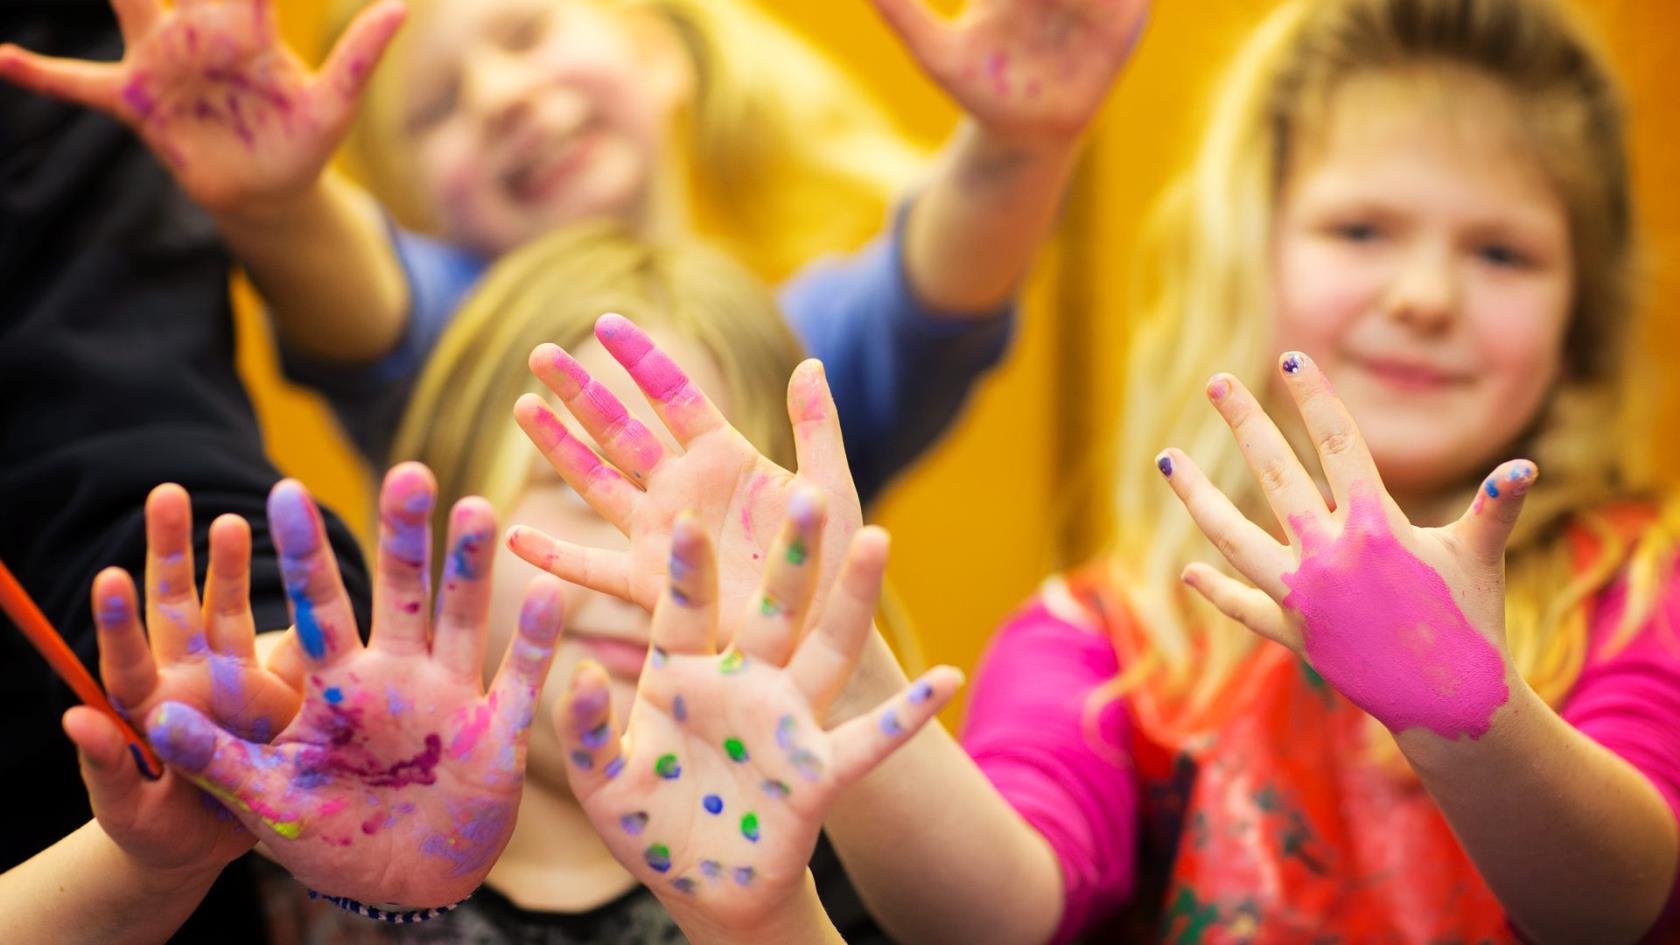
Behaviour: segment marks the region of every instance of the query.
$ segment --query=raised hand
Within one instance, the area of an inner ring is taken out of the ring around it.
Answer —
[[[0,44],[0,76],[44,95],[79,103],[111,115],[132,128],[169,166],[187,194],[213,213],[251,213],[293,197],[315,181],[350,127],[364,83],[406,15],[399,0],[375,3],[355,18],[319,73],[312,73],[280,39],[271,0],[179,0],[169,9],[159,0],[111,0],[127,48],[120,63],[102,63],[46,57]]]
[[[651,650],[622,739],[612,713],[604,670],[589,662],[579,667],[568,699],[556,711],[556,725],[570,757],[569,779],[588,816],[618,860],[662,899],[685,929],[750,929],[773,906],[798,894],[821,825],[837,792],[872,769],[932,717],[962,683],[958,671],[937,667],[891,701],[828,732],[820,719],[855,667],[870,626],[886,562],[886,535],[874,527],[857,533],[821,610],[809,607],[821,576],[824,520],[821,492],[807,487],[792,492],[787,519],[761,565],[762,584],[734,610],[718,597],[716,564],[707,532],[693,515],[679,518],[672,531],[669,576],[653,617]],[[720,654],[716,646],[720,605],[733,620],[731,644]]]
[[[563,424],[540,396],[522,396],[514,411],[519,424],[560,475],[596,512],[631,539],[628,552],[582,547],[519,525],[510,530],[509,545],[519,556],[565,580],[634,602],[651,612],[666,584],[672,528],[680,513],[692,511],[709,534],[720,535],[719,584],[723,613],[739,613],[755,595],[765,560],[796,487],[803,482],[825,494],[830,519],[818,559],[829,562],[817,583],[818,608],[862,515],[846,461],[837,415],[819,362],[801,364],[789,384],[789,403],[799,467],[797,475],[766,459],[643,331],[617,314],[600,318],[595,331],[604,348],[628,371],[678,445],[669,449],[573,358],[555,345],[542,345],[531,354],[530,368],[555,394],[601,450],[599,454]]]
[[[876,6],[929,76],[983,126],[1003,137],[1021,139],[1065,139],[1077,137],[1093,120],[1140,37],[1149,13],[1150,0],[973,0],[957,22],[944,23],[919,0],[874,0]]]
[[[381,530],[371,641],[362,645],[317,509],[301,485],[289,480],[274,487],[268,507],[301,648],[309,665],[303,709],[269,746],[231,736],[188,705],[168,702],[149,714],[149,736],[162,758],[225,803],[298,879],[317,891],[396,911],[447,906],[465,898],[482,880],[511,833],[523,782],[527,733],[560,627],[560,585],[544,575],[531,585],[521,614],[519,631],[487,695],[482,680],[495,521],[486,501],[466,498],[452,512],[446,564],[435,616],[430,613],[429,526],[436,486],[425,467],[407,463],[389,472],[380,498]]]
[[[1314,442],[1335,503],[1332,509],[1253,395],[1231,376],[1217,375],[1208,387],[1209,397],[1230,425],[1289,543],[1283,545],[1241,513],[1180,450],[1168,449],[1156,461],[1196,523],[1252,588],[1201,563],[1189,565],[1183,578],[1222,612],[1302,656],[1327,682],[1394,732],[1423,728],[1445,738],[1486,734],[1495,711],[1509,700],[1509,662],[1504,635],[1504,548],[1525,496],[1538,474],[1532,462],[1505,462],[1484,482],[1464,516],[1444,528],[1413,527],[1387,492],[1361,434],[1319,368],[1303,354],[1289,353],[1280,360],[1284,380]]]
[[[189,705],[257,741],[265,741],[294,717],[301,698],[284,679],[261,668],[255,658],[253,621],[248,598],[251,535],[247,522],[233,514],[220,517],[210,527],[210,562],[202,604],[195,586],[190,499],[179,485],[161,485],[147,500],[146,615],[142,626],[133,579],[121,569],[106,569],[92,583],[92,605],[98,632],[101,674],[112,703],[137,720],[166,702]],[[94,812],[106,834],[145,866],[160,871],[217,870],[252,847],[255,838],[221,809],[205,803],[201,792],[178,772],[166,771],[158,781],[146,781],[137,769],[120,729],[103,714],[85,706],[67,711],[63,726],[80,751],[82,773]]]

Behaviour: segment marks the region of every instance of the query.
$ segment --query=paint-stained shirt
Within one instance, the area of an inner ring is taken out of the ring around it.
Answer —
[[[903,234],[907,213],[900,209],[889,232],[855,255],[819,260],[782,287],[779,298],[784,314],[812,357],[823,360],[835,400],[855,482],[865,504],[934,443],[959,413],[977,379],[1002,359],[1011,334],[1016,306],[1011,302],[992,312],[961,315],[933,310],[918,300],[903,264]],[[282,346],[282,363],[288,377],[323,392],[355,446],[377,467],[385,466],[393,436],[418,377],[461,304],[491,263],[458,247],[393,227],[393,243],[407,278],[411,301],[403,335],[394,350],[382,359],[362,366],[322,361]]]
[[[1369,719],[1284,649],[1271,644],[1238,688],[1246,692],[1229,722],[1195,746],[1154,738],[1138,704],[1110,695],[1120,666],[1115,640],[1139,638],[1113,595],[1085,592],[1094,582],[1056,579],[999,631],[976,674],[962,742],[997,789],[1051,844],[1061,865],[1066,897],[1057,943],[1102,929],[1094,940],[1226,942],[1517,942],[1501,909],[1417,780],[1372,762]],[[1561,708],[1562,718],[1638,769],[1680,816],[1680,582],[1678,575],[1660,597],[1657,612],[1626,645],[1612,645],[1627,594],[1620,583],[1600,594],[1592,617],[1587,664]],[[1649,941],[1672,941],[1680,932],[1673,903]]]

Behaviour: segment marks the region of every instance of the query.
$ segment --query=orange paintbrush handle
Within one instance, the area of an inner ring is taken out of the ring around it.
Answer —
[[[116,722],[130,743],[130,748],[142,773],[152,779],[162,776],[162,764],[147,743],[109,701],[102,690],[4,563],[0,561],[0,608],[12,619],[60,677],[73,689],[83,703],[104,713]]]

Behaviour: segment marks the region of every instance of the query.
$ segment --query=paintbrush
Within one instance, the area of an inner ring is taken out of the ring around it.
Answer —
[[[128,740],[130,750],[142,774],[153,781],[160,777],[164,767],[143,737],[136,731],[108,699],[100,687],[4,563],[0,561],[0,606],[54,670],[72,689],[84,704],[102,712],[115,721]]]

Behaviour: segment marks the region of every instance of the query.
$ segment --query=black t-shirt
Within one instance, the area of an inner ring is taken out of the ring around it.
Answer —
[[[249,401],[235,373],[233,326],[227,288],[230,261],[208,217],[188,201],[141,143],[118,123],[84,109],[49,101],[0,83],[0,555],[88,667],[98,667],[88,594],[93,575],[109,564],[144,573],[143,503],[150,489],[165,481],[181,482],[193,496],[196,558],[202,580],[208,524],[223,511],[244,515],[253,528],[252,600],[260,630],[288,626],[284,592],[264,514],[265,495],[279,476],[267,458]],[[58,720],[75,699],[5,617],[0,615],[0,707],[4,720],[0,775],[9,802],[0,818],[0,870],[20,862],[71,832],[91,816],[71,746]],[[0,39],[50,53],[99,59],[119,58],[121,42],[106,0],[0,0]],[[235,863],[176,941],[260,941],[260,917],[249,870]],[[331,515],[328,528],[362,627],[367,627],[368,581],[354,539]]]
[[[276,865],[262,860],[256,869],[271,945],[684,945],[688,941],[652,892],[642,885],[601,906],[581,913],[540,912],[522,908],[489,886],[483,886],[454,911],[430,921],[411,925],[386,925],[346,913],[322,901],[308,899],[306,890]],[[850,883],[826,836],[820,837],[810,866],[818,892],[833,925],[849,945],[892,945],[892,940],[875,924]]]

